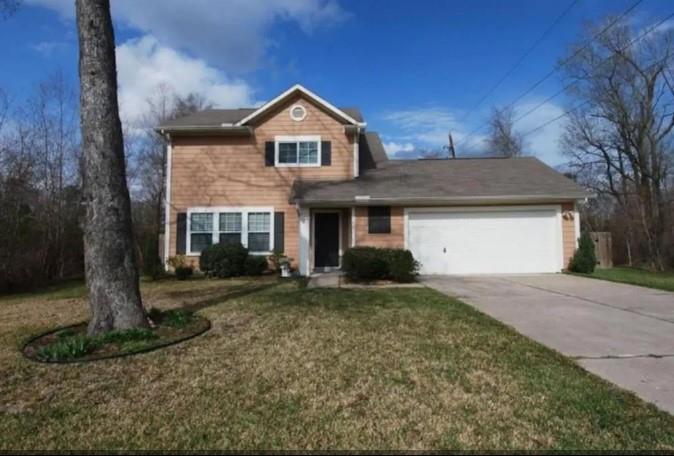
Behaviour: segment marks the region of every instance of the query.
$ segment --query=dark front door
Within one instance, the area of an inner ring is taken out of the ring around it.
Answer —
[[[340,218],[338,213],[317,213],[314,215],[315,251],[315,260],[314,264],[315,268],[334,267],[339,266],[339,222]]]

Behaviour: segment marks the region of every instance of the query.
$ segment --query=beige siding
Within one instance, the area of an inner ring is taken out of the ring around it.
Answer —
[[[356,246],[363,246],[384,247],[395,248],[404,248],[404,207],[391,207],[391,232],[384,234],[368,234],[368,207],[356,207]]]
[[[256,126],[254,136],[246,138],[210,137],[174,137],[172,143],[172,171],[169,255],[176,255],[176,221],[177,213],[186,211],[189,207],[204,206],[273,206],[275,211],[285,211],[285,246],[286,254],[298,261],[298,215],[295,206],[288,203],[292,184],[298,178],[339,180],[352,178],[353,166],[353,139],[345,134],[344,124],[309,101],[298,96],[267,115]],[[298,168],[294,167],[277,168],[265,166],[264,156],[265,142],[274,140],[274,135],[320,135],[322,141],[332,141],[332,166]],[[296,102],[301,102],[308,112],[306,118],[300,122],[292,121],[287,110]]]
[[[564,203],[562,206],[562,227],[563,249],[563,260],[564,268],[567,268],[570,260],[575,253],[576,245],[575,222],[573,215],[569,216],[569,212],[574,215],[574,203]]]

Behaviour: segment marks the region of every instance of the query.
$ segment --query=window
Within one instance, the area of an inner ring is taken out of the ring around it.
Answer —
[[[197,255],[209,246],[218,243],[230,243],[239,242],[252,253],[264,254],[273,251],[273,207],[259,207],[216,207],[194,208],[188,210],[188,241],[187,250],[188,254]]]
[[[290,110],[290,117],[295,121],[303,121],[307,114],[306,110],[303,106],[299,105],[294,105]]]
[[[253,252],[266,251],[270,251],[270,214],[265,212],[252,212],[248,214],[248,249]]]
[[[373,206],[368,208],[368,232],[372,234],[391,233],[390,216],[390,207],[386,206],[377,207]]]
[[[200,252],[212,244],[213,238],[213,214],[209,213],[192,213],[190,219],[190,250],[193,252]]]
[[[296,137],[280,136],[276,138],[276,157],[275,162],[276,166],[320,166],[320,151],[321,145],[320,136],[300,136]]]
[[[219,213],[219,243],[241,243],[242,241],[241,237],[242,229],[242,214],[239,212],[233,212],[229,213]]]

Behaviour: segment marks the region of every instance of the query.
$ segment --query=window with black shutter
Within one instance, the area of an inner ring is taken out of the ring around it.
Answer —
[[[371,234],[391,233],[390,214],[390,207],[386,206],[373,206],[368,208],[368,232]]]

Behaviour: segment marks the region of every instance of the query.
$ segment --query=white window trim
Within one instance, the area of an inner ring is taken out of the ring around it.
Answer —
[[[191,217],[192,213],[213,213],[212,243],[216,245],[219,241],[220,230],[219,229],[219,214],[227,212],[240,212],[242,217],[241,226],[241,241],[243,246],[247,248],[248,244],[248,213],[255,212],[265,212],[270,214],[270,250],[261,252],[250,252],[251,255],[271,255],[274,250],[274,235],[275,231],[274,224],[274,207],[264,206],[229,206],[225,207],[197,207],[187,208],[186,256],[200,256],[201,252],[193,252],[191,246]]]
[[[281,136],[275,136],[275,157],[274,159],[276,167],[320,167],[322,164],[321,135],[290,136],[283,135]],[[299,142],[317,142],[317,163],[279,163],[279,143],[290,143],[294,142],[297,143],[297,150],[298,162],[299,160]]]

